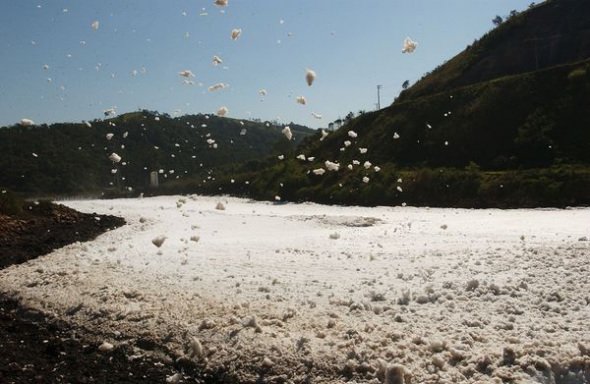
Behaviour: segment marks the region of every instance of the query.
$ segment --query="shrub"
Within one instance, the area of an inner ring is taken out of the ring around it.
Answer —
[[[0,214],[12,216],[22,213],[24,201],[20,198],[10,191],[6,191],[5,193],[0,193]]]

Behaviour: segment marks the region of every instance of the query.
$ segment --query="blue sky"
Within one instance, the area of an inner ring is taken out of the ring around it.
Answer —
[[[416,81],[425,73],[458,53],[492,27],[491,19],[497,14],[504,16],[512,9],[525,10],[531,0],[231,0],[223,10],[213,5],[213,0],[5,0],[0,3],[0,48],[3,53],[0,62],[0,125],[11,125],[26,117],[40,123],[89,120],[102,117],[104,110],[113,107],[122,113],[144,108],[172,114],[214,113],[220,106],[227,106],[230,117],[295,122],[321,128],[352,111],[375,109],[376,85],[382,84],[382,107],[390,104],[401,89],[404,80]],[[414,54],[401,54],[402,42],[407,35],[419,43]],[[190,69],[196,75],[194,85],[184,84],[177,72]],[[316,70],[317,79],[311,88],[305,82],[305,68]],[[212,94],[206,87],[220,82],[230,85]],[[242,36],[234,42],[230,37],[232,28],[242,28]],[[213,55],[221,56],[224,63],[216,67],[211,62]],[[301,94],[309,103],[303,107],[294,101]],[[100,23],[98,31],[90,27],[95,19]],[[264,98],[257,93],[262,87],[268,91]],[[323,115],[321,121],[312,117],[312,112]]]

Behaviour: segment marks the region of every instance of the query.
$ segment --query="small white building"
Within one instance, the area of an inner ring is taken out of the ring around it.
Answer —
[[[158,173],[157,171],[152,171],[150,174],[150,187],[155,188],[156,188],[159,186],[159,182]]]

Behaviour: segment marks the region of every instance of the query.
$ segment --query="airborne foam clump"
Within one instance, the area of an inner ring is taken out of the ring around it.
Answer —
[[[215,0],[214,3],[217,6],[222,7],[226,7],[228,4],[228,0]]]
[[[394,132],[393,138],[397,140],[398,139],[400,138],[400,135],[396,132]]]
[[[236,40],[241,36],[242,30],[238,28],[236,28],[231,31],[231,39],[235,41]]]
[[[212,59],[213,66],[214,65],[216,66],[223,63],[223,61],[219,56],[215,55],[214,55]]]
[[[152,242],[156,247],[160,248],[163,244],[167,238],[166,236],[162,235],[160,235],[153,239],[152,238]]]
[[[281,132],[282,132],[285,137],[290,141],[291,140],[293,136],[289,126],[287,126],[283,128]]]
[[[358,136],[358,135],[355,131],[351,130],[348,131],[348,136],[352,138],[357,138]]]
[[[306,71],[306,75],[305,76],[308,86],[311,86],[315,80],[316,76],[316,75],[315,71],[311,69],[307,69]]]
[[[106,137],[106,139],[110,141],[114,136],[114,134],[112,133],[107,133],[105,137]]]
[[[95,30],[95,31],[99,29],[100,24],[98,20],[94,21],[91,24],[92,29]]]
[[[329,134],[329,132],[325,130],[321,130],[321,136],[320,141],[323,141]]]
[[[212,92],[223,89],[227,87],[227,84],[221,83],[216,83],[208,88],[208,91],[211,92]]]
[[[20,125],[25,126],[31,126],[35,125],[34,121],[31,120],[26,118],[24,118],[20,120]]]
[[[369,183],[370,179],[370,178],[366,176],[362,178],[363,183]]]
[[[409,36],[404,39],[402,53],[413,53],[415,50],[418,44],[417,42],[412,40]]]
[[[321,168],[317,168],[319,169],[314,169],[312,172],[316,175],[322,175],[326,173],[325,169]]]
[[[311,113],[311,114],[314,118],[319,120],[322,119],[322,115],[314,112]]]
[[[338,171],[340,167],[340,164],[335,162],[328,161],[324,161],[326,162],[324,163],[327,170],[328,169],[330,171]]]
[[[121,157],[117,154],[113,152],[110,156],[109,154],[109,160],[110,160],[115,163],[119,163],[121,161]]]
[[[305,105],[307,104],[307,101],[305,97],[303,96],[298,96],[296,99],[296,101],[298,104]]]
[[[260,89],[258,92],[260,96],[264,96],[263,97],[267,95],[267,90],[265,89]]]
[[[217,110],[216,114],[221,117],[225,116],[229,111],[227,107],[226,106],[222,106]]]
[[[187,70],[183,70],[178,73],[180,77],[189,78],[195,77],[195,76],[191,70],[185,69]]]

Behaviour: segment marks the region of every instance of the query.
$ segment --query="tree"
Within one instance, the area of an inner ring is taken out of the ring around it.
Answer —
[[[509,18],[512,18],[518,15],[518,11],[516,10],[511,10],[509,16]]]
[[[492,21],[495,26],[499,26],[503,22],[503,18],[501,16],[497,15],[496,16]]]
[[[555,123],[551,117],[543,109],[539,108],[530,114],[523,125],[518,128],[518,135],[514,140],[521,163],[527,166],[547,166],[552,163],[554,153],[552,149],[554,144],[552,139],[552,135]]]
[[[410,83],[409,80],[405,80],[402,85],[402,87],[405,91],[408,88]]]
[[[353,119],[354,118],[354,114],[351,110],[345,117],[345,121],[347,122]]]

